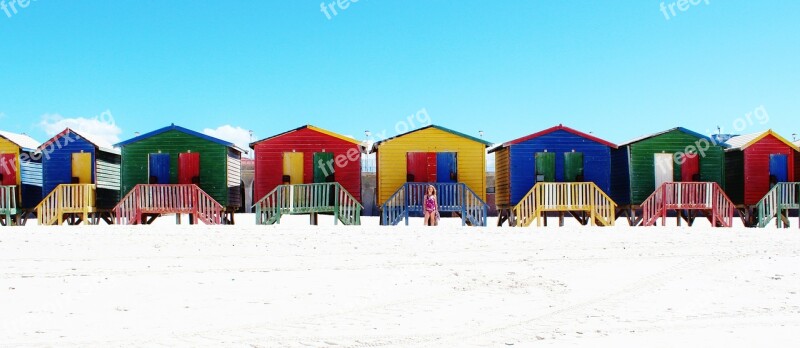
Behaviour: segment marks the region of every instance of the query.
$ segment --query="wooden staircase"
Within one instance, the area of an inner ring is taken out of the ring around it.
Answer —
[[[90,224],[90,215],[96,212],[96,207],[95,203],[96,195],[96,185],[92,184],[60,184],[37,205],[35,209],[39,225],[62,225],[66,220],[69,225],[81,224]]]
[[[199,221],[211,225],[222,223],[223,207],[216,200],[194,184],[138,184],[113,208],[116,223],[129,225],[140,224],[150,224],[155,218],[164,214],[190,214],[190,224]]]
[[[669,182],[661,185],[642,205],[642,226],[655,226],[660,217],[662,221],[662,226],[666,224],[666,219],[669,211],[675,211],[679,220],[685,212],[698,211],[704,214],[714,227],[732,227],[735,207],[733,203],[718,184],[714,182]],[[688,217],[687,220],[691,226],[694,217]]]
[[[404,183],[381,207],[381,225],[398,225],[403,219],[408,226],[409,218],[412,214],[424,214],[424,198],[426,189],[430,184],[436,188],[440,212],[454,212],[462,218],[462,226],[487,226],[488,206],[476,193],[463,183]]]
[[[17,201],[17,185],[5,185],[0,187],[0,223],[4,226],[10,226],[14,224],[16,216],[19,213]]]
[[[335,225],[340,221],[345,225],[360,225],[360,219],[363,206],[346,190],[337,182],[323,183],[288,185],[280,185],[261,199],[254,205],[256,214],[256,224],[261,225],[279,224],[283,215],[296,215],[307,214],[311,216],[311,223],[317,225],[317,214],[333,214]]]
[[[779,183],[770,190],[757,204],[755,209],[757,218],[757,226],[761,228],[765,228],[774,217],[776,220],[776,226],[779,228],[784,227],[789,228],[789,213],[791,210],[800,211],[800,182],[786,182],[784,183]]]
[[[543,218],[549,212],[567,212],[573,215],[584,225],[590,223],[594,226],[613,226],[615,222],[615,215],[616,203],[593,182],[575,182],[565,183],[539,182],[523,197],[517,205],[512,208],[512,225],[522,227],[530,226],[535,220],[538,227],[542,225]]]

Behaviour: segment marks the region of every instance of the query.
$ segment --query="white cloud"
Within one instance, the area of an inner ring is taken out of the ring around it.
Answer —
[[[110,148],[116,143],[120,141],[119,135],[123,132],[115,123],[110,111],[106,110],[98,116],[90,118],[82,117],[66,118],[59,114],[46,114],[42,116],[38,125],[49,136],[53,136],[68,128],[73,130],[98,146]]]
[[[243,149],[249,151],[249,144],[251,141],[250,131],[246,129],[229,125],[224,125],[215,129],[205,128],[202,133],[222,140],[230,142]]]
[[[486,154],[486,170],[489,172],[495,172],[495,153],[490,153],[492,154]]]

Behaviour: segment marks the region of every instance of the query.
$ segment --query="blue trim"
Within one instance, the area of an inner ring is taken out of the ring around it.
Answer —
[[[234,144],[214,137],[172,124],[172,125],[146,133],[122,142],[113,145],[116,147],[121,147],[170,131],[174,130],[206,140],[234,149],[242,153],[246,153],[248,152],[238,147]]]

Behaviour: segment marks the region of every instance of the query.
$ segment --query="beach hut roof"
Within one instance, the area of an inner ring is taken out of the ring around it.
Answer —
[[[766,131],[737,136],[733,137],[725,143],[730,147],[729,150],[743,150],[747,148],[756,143],[770,134],[796,151],[800,151],[800,148],[795,144],[782,137],[771,129]]]
[[[253,148],[257,144],[266,141],[291,133],[306,129],[312,130],[350,143],[361,146],[363,145],[361,142],[354,138],[343,135],[333,132],[311,125],[306,125],[284,132],[250,143],[248,147]]]
[[[478,138],[440,126],[436,125],[431,125],[420,128],[392,137],[379,141],[375,142],[373,146],[373,151],[375,151],[379,145],[397,138],[410,134],[424,130],[432,128],[440,130],[461,137],[480,143],[487,147],[487,148],[493,144],[482,139]]]
[[[201,133],[182,127],[173,124],[132,138],[114,145],[116,147],[120,147],[140,141],[172,130],[177,131],[213,142],[236,150],[242,153],[248,153],[248,151],[237,146],[233,143],[223,140]]]
[[[67,134],[70,133],[74,134],[92,144],[97,149],[101,151],[119,155],[120,151],[116,149],[99,145],[99,142],[83,135],[75,131],[70,128],[66,128],[61,132],[57,134],[48,140],[44,143],[38,146],[38,150],[41,150],[45,148]]]
[[[557,131],[565,131],[610,147],[615,149],[619,147],[612,143],[589,134],[581,132],[572,128],[561,125],[558,125],[527,136],[523,137],[492,147],[489,151],[489,153],[496,151],[502,148],[528,141]]]
[[[26,134],[21,134],[10,132],[4,131],[0,131],[0,137],[1,137],[15,144],[21,148],[25,150],[32,151],[36,151],[40,143]]]
[[[724,143],[720,143],[716,141],[711,137],[695,132],[683,127],[676,127],[667,130],[648,135],[643,136],[623,143],[619,145],[620,147],[625,146],[645,140],[665,134],[676,130],[681,132],[687,134],[694,136],[698,138],[705,139],[712,143],[725,148],[730,146]]]

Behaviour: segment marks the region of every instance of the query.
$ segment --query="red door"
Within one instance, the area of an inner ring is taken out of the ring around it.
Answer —
[[[200,153],[180,153],[178,161],[178,184],[199,184],[200,168]]]
[[[407,155],[407,182],[436,182],[436,153],[418,152],[409,152]]]
[[[699,156],[696,154],[686,154],[684,157],[684,161],[681,165],[681,182],[695,182],[700,181],[700,175]]]
[[[2,176],[0,183],[2,185],[16,185],[17,170],[16,155],[14,154],[0,154],[0,176]]]

